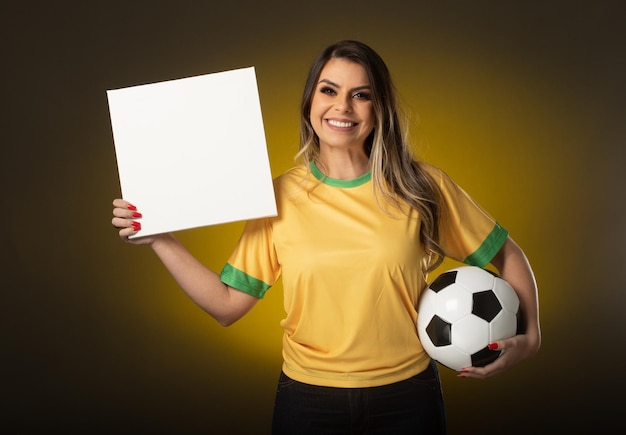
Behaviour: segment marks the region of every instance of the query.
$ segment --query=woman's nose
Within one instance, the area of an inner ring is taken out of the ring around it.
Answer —
[[[338,112],[348,113],[352,111],[352,102],[351,97],[347,96],[342,98],[338,98],[338,100],[335,105],[335,110],[340,111]]]

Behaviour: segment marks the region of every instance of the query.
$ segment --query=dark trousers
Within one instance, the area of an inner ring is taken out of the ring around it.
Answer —
[[[427,370],[407,380],[384,386],[364,388],[338,388],[314,386],[298,382],[281,373],[277,389],[273,421],[273,435],[296,435],[367,434],[396,435],[411,434],[442,435],[446,433],[445,413],[441,385],[436,365],[433,361]]]

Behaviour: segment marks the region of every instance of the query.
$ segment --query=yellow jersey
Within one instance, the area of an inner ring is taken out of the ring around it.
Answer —
[[[239,242],[221,273],[221,280],[230,286],[259,298],[282,276],[286,317],[280,322],[283,330],[283,371],[291,378],[308,384],[336,387],[364,387],[384,385],[406,379],[424,370],[430,360],[420,343],[416,329],[418,298],[427,284],[422,265],[425,252],[419,240],[420,218],[413,209],[395,210],[376,199],[370,173],[352,180],[339,180],[325,177],[313,163],[309,169],[299,166],[276,178],[274,182],[278,216],[248,221]],[[447,257],[478,266],[485,266],[500,249],[509,234],[441,170],[430,165],[423,166],[439,184],[448,212],[440,218],[440,243]]]

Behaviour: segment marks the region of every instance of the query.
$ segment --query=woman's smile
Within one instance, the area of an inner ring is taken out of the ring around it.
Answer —
[[[326,119],[326,121],[329,125],[331,128],[335,128],[341,130],[346,130],[358,125],[358,124],[354,122],[341,120],[331,119]]]

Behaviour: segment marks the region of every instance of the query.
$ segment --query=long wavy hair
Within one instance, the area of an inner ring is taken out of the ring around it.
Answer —
[[[369,157],[375,195],[400,209],[404,202],[415,210],[421,219],[420,232],[420,241],[428,255],[424,260],[423,269],[426,273],[436,268],[443,260],[443,252],[439,244],[439,222],[442,211],[443,204],[439,187],[413,156],[407,140],[405,126],[401,125],[395,89],[388,69],[382,58],[369,46],[359,41],[345,40],[327,47],[319,54],[311,66],[304,88],[301,105],[301,122],[300,145],[296,158],[300,160],[308,167],[312,161],[319,165],[320,149],[319,139],[313,129],[310,118],[311,107],[314,93],[322,70],[328,61],[335,58],[340,58],[359,64],[365,69],[371,86],[372,102],[376,122],[375,127],[364,143],[365,151]]]

